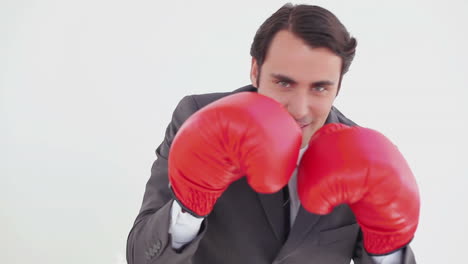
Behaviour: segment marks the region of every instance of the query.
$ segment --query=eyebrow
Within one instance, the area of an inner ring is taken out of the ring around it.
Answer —
[[[295,84],[298,82],[289,77],[282,74],[280,74],[272,73],[271,76],[272,77],[279,80],[288,82],[294,85]],[[310,84],[312,86],[310,87],[325,86],[330,86],[334,84],[335,83],[329,80],[319,80],[321,81],[317,81]]]

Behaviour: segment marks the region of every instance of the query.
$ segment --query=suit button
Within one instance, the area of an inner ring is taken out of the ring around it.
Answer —
[[[147,261],[153,258],[160,252],[161,248],[161,240],[160,242],[159,240],[150,247],[145,253]]]

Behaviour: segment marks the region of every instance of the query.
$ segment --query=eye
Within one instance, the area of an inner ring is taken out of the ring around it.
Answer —
[[[283,87],[287,88],[291,87],[291,84],[289,82],[285,81],[277,81],[277,84]]]
[[[316,86],[318,87],[314,87],[313,89],[318,92],[323,92],[327,90],[325,87],[321,86]]]

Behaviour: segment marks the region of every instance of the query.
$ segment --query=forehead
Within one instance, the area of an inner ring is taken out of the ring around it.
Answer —
[[[311,47],[302,40],[287,30],[281,30],[274,37],[267,52],[263,67],[263,71],[267,71],[274,73],[284,74],[299,80],[309,81],[317,79],[322,79],[326,78],[332,80],[337,81],[341,73],[341,58],[334,53],[330,49],[323,47]]]

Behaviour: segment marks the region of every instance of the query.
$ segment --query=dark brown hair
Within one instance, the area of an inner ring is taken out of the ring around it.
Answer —
[[[257,31],[250,49],[251,56],[256,59],[260,71],[261,67],[264,63],[267,52],[271,42],[276,33],[281,30],[288,30],[303,40],[312,47],[325,47],[330,49],[337,55],[342,58],[342,66],[339,88],[341,84],[342,76],[347,72],[354,57],[357,44],[356,38],[352,37],[344,26],[333,13],[319,6],[305,5],[293,5],[290,2],[279,9],[264,22]]]

